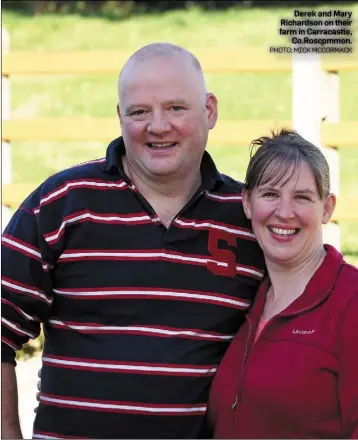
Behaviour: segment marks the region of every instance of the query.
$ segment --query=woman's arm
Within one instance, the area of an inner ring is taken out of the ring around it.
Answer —
[[[343,318],[341,340],[341,349],[339,359],[338,386],[342,425],[342,434],[344,438],[351,438],[358,439],[358,289],[347,305]]]

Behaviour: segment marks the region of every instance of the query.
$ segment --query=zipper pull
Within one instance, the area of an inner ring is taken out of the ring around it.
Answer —
[[[234,411],[237,405],[238,399],[237,395],[235,398],[235,400],[232,406],[232,410]]]

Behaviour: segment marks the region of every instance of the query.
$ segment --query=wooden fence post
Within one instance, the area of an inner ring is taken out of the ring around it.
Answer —
[[[11,151],[11,147],[9,142],[4,141],[2,144],[2,148],[1,159],[2,157],[1,175],[2,185],[11,183],[12,179],[12,168]],[[10,78],[7,76],[2,76],[2,120],[6,120],[10,119],[11,104],[10,89]],[[2,53],[4,54],[9,53],[10,49],[10,38],[8,33],[5,28],[2,28]],[[11,217],[11,209],[6,206],[2,206],[2,229],[3,231]]]
[[[321,93],[321,100],[322,104],[321,113],[322,117],[326,123],[339,123],[339,77],[338,72],[322,72]],[[322,148],[328,162],[330,168],[331,186],[331,191],[337,196],[337,200],[341,196],[340,191],[340,161],[338,145],[332,146],[328,148],[323,145]],[[340,250],[341,239],[339,223],[330,222],[329,224],[325,226],[325,231],[327,238],[326,242],[330,241],[336,248]]]
[[[294,129],[300,134],[315,145],[322,149],[330,166],[331,180],[331,191],[335,193],[338,198],[339,192],[339,160],[338,153],[335,149],[324,147],[322,143],[322,121],[325,119],[330,122],[337,122],[338,116],[338,76],[334,76],[328,75],[321,70],[321,65],[320,56],[316,54],[302,55],[297,53],[292,55],[292,69],[293,111],[292,116]],[[323,241],[340,249],[340,232],[339,225],[331,222],[323,227]]]

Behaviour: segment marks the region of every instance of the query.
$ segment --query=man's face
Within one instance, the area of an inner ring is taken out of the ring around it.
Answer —
[[[122,134],[126,148],[126,154],[130,167],[138,176],[151,180],[156,180],[160,178],[185,179],[194,173],[198,173],[202,156],[206,146],[209,129],[213,128],[216,122],[217,114],[217,100],[212,94],[206,94],[198,72],[188,59],[180,59],[173,57],[163,57],[133,64],[126,72],[121,82],[119,112]]]

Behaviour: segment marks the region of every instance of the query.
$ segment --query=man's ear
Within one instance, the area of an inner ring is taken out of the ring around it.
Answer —
[[[209,129],[213,129],[215,127],[218,117],[218,101],[216,97],[213,93],[207,93],[206,98],[206,108],[208,120],[208,123]]]
[[[327,197],[324,202],[324,209],[323,213],[322,222],[323,224],[327,224],[331,218],[335,208],[336,204],[336,197],[333,193],[329,193]]]
[[[119,104],[118,102],[116,108],[117,109],[117,113],[119,120],[120,122],[121,120],[121,116]]]
[[[248,219],[251,219],[251,214],[250,197],[249,193],[245,188],[242,192],[242,201],[245,214]]]

